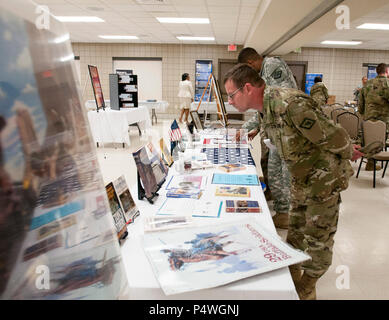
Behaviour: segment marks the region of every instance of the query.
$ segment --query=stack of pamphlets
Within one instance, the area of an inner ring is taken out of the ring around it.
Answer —
[[[244,200],[226,200],[226,212],[230,212],[237,213],[242,212],[253,213],[257,213],[261,212],[261,208],[259,205],[258,201]]]

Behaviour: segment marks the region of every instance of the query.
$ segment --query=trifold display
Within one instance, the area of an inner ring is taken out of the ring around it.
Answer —
[[[114,224],[86,117],[86,110],[81,106],[73,62],[70,41],[61,41],[68,33],[56,19],[50,19],[50,29],[38,28],[35,23],[36,9],[33,1],[0,1],[0,29],[5,36],[0,36],[1,71],[0,76],[0,259],[0,299],[112,299],[128,297],[128,286]],[[90,70],[98,108],[104,107],[104,99],[98,91],[100,87],[97,70],[93,66]],[[26,16],[32,17],[30,21],[17,17],[21,7]]]

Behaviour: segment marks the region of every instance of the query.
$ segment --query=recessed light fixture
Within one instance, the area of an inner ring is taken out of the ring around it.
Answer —
[[[136,36],[124,35],[99,35],[100,38],[105,39],[122,40],[129,40],[140,39]]]
[[[327,41],[322,41],[321,44],[334,45],[358,45],[362,43],[361,41],[335,41],[325,40]]]
[[[389,30],[389,24],[370,23],[369,23],[365,23],[357,27],[357,29],[364,29],[381,30]]]
[[[104,20],[98,17],[94,16],[56,16],[55,18],[60,21],[63,22],[84,22],[88,23],[97,22],[105,22]]]
[[[179,36],[175,37],[179,40],[190,41],[213,41],[216,39],[213,37],[203,37],[187,36]]]
[[[185,24],[183,23],[190,24],[208,24],[210,23],[208,18],[188,18],[162,17],[156,17],[157,20],[161,23],[176,23]]]

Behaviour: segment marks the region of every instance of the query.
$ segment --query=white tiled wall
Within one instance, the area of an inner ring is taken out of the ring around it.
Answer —
[[[236,59],[241,48],[240,46],[236,52],[227,52],[227,45],[195,45],[153,44],[112,44],[90,43],[72,43],[74,54],[80,56],[81,76],[81,86],[84,101],[94,99],[87,68],[88,63],[98,67],[105,99],[109,99],[109,81],[108,74],[112,72],[112,57],[162,57],[163,87],[163,100],[169,101],[169,107],[167,112],[171,115],[179,112],[177,108],[179,102],[177,96],[179,83],[182,73],[187,72],[191,75],[192,83],[194,87],[195,59],[213,59],[214,75],[218,76],[218,59]],[[336,96],[336,101],[341,103],[353,99],[353,91],[361,82],[361,77],[367,74],[367,68],[362,67],[362,63],[377,63],[384,62],[389,63],[389,51],[375,50],[340,49],[312,48],[302,48],[302,53],[293,53],[283,56],[284,60],[295,61],[308,61],[308,73],[323,73],[323,81],[326,85],[330,94]]]
[[[323,81],[327,87],[330,95],[336,95],[336,102],[343,103],[349,100],[353,100],[353,92],[355,88],[361,84],[361,77],[367,75],[367,67],[362,67],[363,63],[380,63],[382,62],[389,63],[389,51],[377,50],[338,49],[314,48],[302,48],[302,53],[293,53],[283,56],[283,60],[296,61],[308,61],[308,73],[323,73]]]
[[[80,56],[81,84],[81,89],[84,101],[94,99],[93,92],[89,77],[87,65],[89,64],[97,66],[99,73],[105,99],[109,99],[109,73],[113,73],[112,66],[112,57],[157,57],[162,58],[162,66],[163,88],[162,99],[169,102],[169,107],[167,112],[171,115],[180,113],[178,109],[179,101],[177,97],[178,91],[178,86],[182,74],[186,72],[190,74],[193,87],[195,87],[195,60],[202,59],[209,59],[213,60],[214,75],[218,77],[218,59],[237,59],[240,48],[235,52],[227,52],[227,45],[185,45],[163,44],[110,44],[88,43],[73,43],[72,45],[75,56]]]

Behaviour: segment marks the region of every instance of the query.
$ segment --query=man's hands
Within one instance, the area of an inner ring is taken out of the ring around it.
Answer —
[[[254,139],[255,136],[259,133],[259,129],[254,129],[248,132],[248,137],[250,141]]]
[[[353,154],[351,160],[351,161],[355,161],[362,157],[363,155],[364,157],[364,154],[358,150],[362,147],[358,145],[353,145]]]

